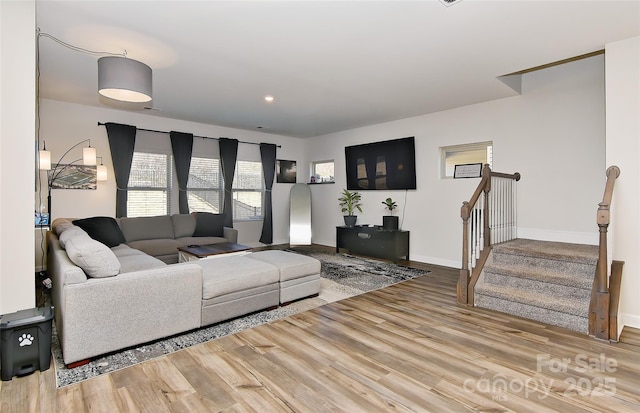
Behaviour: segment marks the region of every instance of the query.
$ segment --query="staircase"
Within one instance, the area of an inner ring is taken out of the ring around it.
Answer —
[[[474,301],[476,306],[511,314],[587,334],[589,330],[589,304],[598,255],[598,246],[520,239],[510,241],[494,245],[484,266],[474,290]]]

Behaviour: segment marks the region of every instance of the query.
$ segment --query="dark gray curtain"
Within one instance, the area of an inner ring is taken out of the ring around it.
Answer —
[[[272,144],[260,143],[260,150],[264,176],[265,182],[265,206],[262,232],[259,241],[266,244],[271,244],[273,240],[272,200],[272,190],[275,173],[276,155],[276,145]]]
[[[224,183],[224,203],[223,212],[225,215],[225,226],[232,228],[233,226],[233,206],[232,187],[236,164],[238,144],[238,140],[227,138],[219,138],[219,147]]]
[[[137,130],[135,126],[113,123],[106,123],[105,126],[107,130],[110,149],[117,189],[116,196],[116,217],[127,217],[127,204],[128,194],[127,190],[135,144],[136,132]]]
[[[188,214],[189,212],[187,187],[191,160],[193,144],[193,134],[171,131],[170,136],[176,171],[176,176],[178,181],[179,191],[179,213],[184,214]]]

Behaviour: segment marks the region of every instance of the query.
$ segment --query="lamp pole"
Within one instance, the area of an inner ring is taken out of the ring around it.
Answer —
[[[51,193],[52,185],[62,172],[70,166],[84,159],[83,158],[77,159],[62,167],[60,167],[62,161],[69,152],[75,148],[86,142],[89,142],[89,148],[91,148],[91,144],[90,139],[86,139],[77,143],[71,147],[63,154],[50,172],[47,180],[48,188],[47,205],[47,209],[49,216],[50,222],[52,222],[51,197]]]

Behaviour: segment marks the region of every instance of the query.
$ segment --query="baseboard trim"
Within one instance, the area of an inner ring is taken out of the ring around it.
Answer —
[[[415,255],[411,254],[410,257],[411,261],[414,261],[422,263],[430,264],[447,267],[454,268],[461,268],[461,263],[457,261],[454,261],[435,257],[419,255]]]
[[[519,238],[546,241],[562,242],[579,244],[598,245],[599,240],[599,236],[598,232],[576,232],[540,229],[534,228],[525,228],[517,227],[517,237]]]
[[[638,329],[640,329],[640,316],[626,313],[620,313],[619,316],[621,327],[619,327],[619,330],[622,331],[622,328],[626,326]]]

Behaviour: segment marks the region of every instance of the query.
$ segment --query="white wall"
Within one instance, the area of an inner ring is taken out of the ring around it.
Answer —
[[[606,45],[607,124],[606,161],[608,166],[615,165],[620,167],[621,173],[616,182],[611,208],[610,244],[613,250],[609,258],[625,261],[622,278],[619,326],[628,325],[640,329],[640,302],[637,297],[640,286],[640,157],[640,36],[630,39]]]
[[[167,131],[173,130],[193,133],[198,136],[235,138],[241,141],[258,143],[262,142],[282,145],[277,151],[277,159],[297,160],[300,164],[304,162],[303,140],[299,139],[257,132],[234,129],[164,118],[125,111],[93,107],[50,100],[41,100],[41,137],[46,141],[47,149],[52,152],[52,163],[57,162],[65,151],[75,144],[87,138],[91,138],[91,145],[97,149],[98,156],[102,156],[104,163],[108,168],[109,178],[108,182],[99,182],[97,190],[65,190],[57,189],[52,191],[52,217],[73,217],[77,218],[100,215],[115,216],[115,195],[116,189],[106,129],[102,126],[97,126],[97,122],[113,122],[133,125],[139,128]],[[288,243],[288,212],[290,184],[273,184],[273,202],[274,244]],[[258,243],[262,228],[262,221],[255,222],[238,222],[233,225],[239,230],[239,242],[250,245]],[[251,160],[260,160],[259,146],[239,144],[238,159]],[[64,158],[69,161],[82,157],[81,145]],[[155,134],[163,142],[158,142],[159,146],[170,147],[168,134]],[[42,190],[42,200],[46,206],[46,190]],[[208,141],[212,144],[217,146],[217,141]],[[197,138],[194,145],[201,143]]]
[[[33,192],[35,181],[35,148],[34,144],[35,128],[35,1],[1,1],[0,6],[0,191],[0,273],[0,315],[28,308],[35,307],[34,277],[34,212]]]
[[[344,224],[337,199],[345,183],[344,146],[411,136],[416,136],[417,191],[363,191],[363,212],[358,219],[358,224],[380,224],[385,211],[381,201],[391,196],[399,205],[398,214],[405,229],[411,231],[411,256],[413,260],[458,267],[461,259],[461,232],[460,205],[470,197],[478,183],[478,179],[451,180],[439,178],[439,148],[443,146],[484,141],[494,141],[494,170],[508,173],[521,172],[522,178],[518,185],[519,237],[597,244],[597,228],[595,214],[604,186],[605,157],[604,90],[604,57],[596,56],[591,58],[523,75],[522,95],[441,112],[327,135],[309,140],[306,148],[308,160],[335,159],[336,184],[312,186],[313,230],[313,243],[335,245],[335,226]]]

